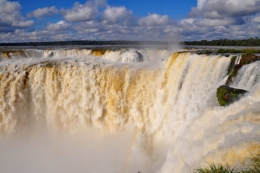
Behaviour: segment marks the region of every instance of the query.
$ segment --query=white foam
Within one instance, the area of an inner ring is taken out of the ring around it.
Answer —
[[[157,60],[146,58],[151,52],[143,50],[124,50],[103,55],[108,58],[100,58],[90,55],[74,56],[76,51],[71,53],[57,56],[40,58],[14,59],[0,63],[0,92],[0,147],[4,155],[0,161],[3,164],[0,169],[9,172],[34,172],[38,169],[47,172],[134,172],[148,173],[153,172],[169,173],[174,172],[179,173],[188,172],[208,162],[236,164],[242,162],[259,144],[260,121],[258,117],[260,112],[259,81],[252,82],[251,75],[255,79],[258,73],[259,62],[244,66],[235,80],[234,85],[243,86],[250,91],[241,100],[227,107],[219,107],[216,96],[216,90],[227,77],[227,71],[231,58],[219,56],[210,56],[187,53],[174,54],[170,57],[164,57],[165,53]],[[142,63],[136,63],[140,52],[146,62]],[[44,129],[44,132],[39,132],[35,129]],[[129,63],[117,62],[123,57],[121,61]],[[42,163],[38,160],[48,160]],[[236,152],[240,151],[238,158]],[[12,167],[13,163],[17,167]]]

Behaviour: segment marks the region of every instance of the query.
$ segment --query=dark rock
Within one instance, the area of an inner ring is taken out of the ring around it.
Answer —
[[[226,106],[240,99],[244,94],[248,92],[248,91],[242,89],[238,89],[230,87],[226,85],[224,85],[220,86],[217,90],[217,93],[216,93],[220,106]]]
[[[137,52],[139,59],[138,61],[141,62],[145,61],[144,60],[143,55],[141,53]]]
[[[230,74],[226,82],[226,85],[230,84],[235,76],[236,76],[240,68],[241,69],[244,65],[252,63],[256,61],[259,61],[260,60],[260,56],[257,56],[253,54],[246,54],[242,56],[240,61],[239,64],[236,64],[233,69],[233,70]],[[230,72],[230,69],[229,70]]]
[[[232,70],[233,71],[237,57],[238,56],[233,56],[231,59],[231,61],[228,68],[228,75],[231,74]]]
[[[54,55],[53,51],[52,53],[49,54],[48,57],[53,57]]]
[[[256,61],[260,60],[260,56],[257,56],[253,54],[246,54],[244,55],[243,55],[240,61],[239,65],[241,66],[252,63]]]

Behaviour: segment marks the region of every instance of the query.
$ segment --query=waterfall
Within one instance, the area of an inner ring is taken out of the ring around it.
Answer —
[[[30,152],[24,145],[22,138],[28,139],[30,145],[35,144],[35,152],[41,150],[45,151],[54,150],[52,142],[60,144],[62,151],[53,157],[63,158],[61,153],[65,153],[64,162],[53,161],[55,165],[64,164],[64,168],[68,162],[65,158],[78,156],[77,161],[72,167],[81,172],[139,172],[143,173],[158,172],[163,173],[178,172],[188,172],[198,167],[212,162],[233,165],[243,165],[250,154],[260,150],[260,114],[260,89],[258,80],[259,68],[259,63],[255,62],[245,66],[241,69],[231,85],[250,91],[240,100],[226,107],[220,107],[216,97],[216,91],[219,86],[224,84],[231,58],[218,55],[201,55],[187,52],[170,54],[170,51],[128,49],[118,50],[73,50],[24,50],[2,53],[0,67],[0,146],[10,152],[12,147],[17,148],[14,141],[18,141],[24,151]],[[67,169],[53,168],[47,168],[37,162],[38,167],[43,167],[44,171],[59,172]],[[52,157],[40,152],[43,157],[34,155],[27,160],[34,162],[31,158],[48,159]],[[104,163],[104,169],[93,166],[90,157],[94,157],[101,168]],[[25,153],[17,151],[19,157],[23,157]],[[24,168],[24,172],[34,170],[29,168]],[[98,149],[103,154],[99,157]],[[108,154],[110,151],[117,154]],[[1,163],[5,158],[0,158]],[[51,161],[47,164],[52,165]]]

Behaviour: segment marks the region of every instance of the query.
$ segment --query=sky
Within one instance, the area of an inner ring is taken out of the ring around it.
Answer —
[[[16,1],[10,0],[0,0],[0,43],[7,42],[63,41],[72,40],[148,40],[171,41],[197,40],[230,39],[241,39],[253,37],[258,37],[260,33],[260,0],[159,0],[77,0],[68,0],[64,1],[48,0],[39,1],[31,0],[20,0]]]

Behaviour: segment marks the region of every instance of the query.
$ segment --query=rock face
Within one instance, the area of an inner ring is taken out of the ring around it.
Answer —
[[[233,76],[234,78],[237,74],[239,70],[240,68],[241,70],[241,67],[247,64],[254,63],[252,62],[258,61],[260,60],[260,56],[257,56],[253,54],[246,54],[242,56],[240,61],[239,64],[236,64],[230,74],[226,82],[226,85],[228,85],[232,82]],[[233,62],[232,60],[231,63]]]
[[[230,75],[232,72],[234,68],[236,62],[237,56],[233,56],[231,59],[231,61],[228,68],[228,72],[227,75]]]
[[[239,64],[235,64],[236,57],[232,57],[231,62],[228,69],[228,73],[229,75],[227,80],[226,81],[225,85],[220,86],[217,90],[216,95],[218,99],[220,106],[227,106],[232,103],[240,99],[242,95],[249,91],[247,91],[242,89],[233,88],[228,85],[231,84],[231,83],[233,79],[238,73],[238,72],[244,65],[252,63],[260,60],[260,56],[257,56],[253,54],[246,54],[242,56],[240,61]]]
[[[217,89],[217,95],[216,93],[218,100],[218,101],[221,107],[222,106],[226,106],[240,99],[240,97],[244,94],[248,92],[245,90],[240,89],[232,88],[226,85],[223,85],[221,86]]]

